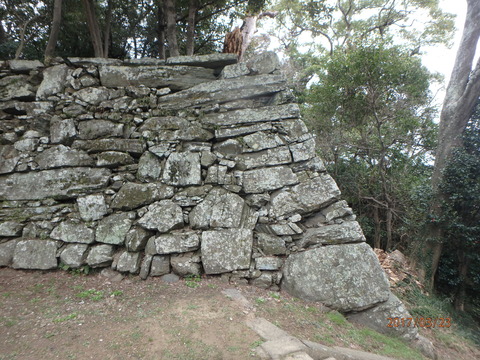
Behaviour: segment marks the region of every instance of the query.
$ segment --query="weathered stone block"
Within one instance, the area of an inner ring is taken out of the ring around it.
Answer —
[[[279,167],[262,168],[245,171],[243,174],[243,187],[245,192],[250,193],[261,193],[266,191],[270,191],[282,188],[282,187],[298,183],[297,177],[289,167],[283,166],[277,166]]]
[[[347,319],[352,322],[366,326],[380,333],[388,335],[400,336],[407,340],[414,340],[418,334],[418,329],[414,326],[407,326],[389,327],[385,325],[388,324],[388,318],[394,318],[405,319],[412,318],[412,316],[407,310],[401,301],[395,296],[395,295],[390,294],[387,301],[381,303],[374,307],[358,313],[352,313],[348,315]]]
[[[186,253],[181,255],[171,256],[170,258],[170,262],[173,272],[181,276],[194,275],[200,275],[201,271],[200,258],[199,256],[192,253]]]
[[[220,75],[220,79],[229,79],[247,75],[250,73],[250,70],[245,63],[241,62],[243,63],[234,64],[225,66],[222,71]]]
[[[293,157],[293,161],[296,162],[305,161],[311,159],[316,156],[315,145],[315,140],[316,139],[312,138],[304,142],[292,144],[289,147]]]
[[[0,243],[0,267],[6,266],[10,266],[12,262],[16,245],[18,241],[16,240]]]
[[[134,163],[135,161],[128,153],[113,151],[107,151],[97,155],[97,160],[96,165],[100,167],[107,167],[112,168],[124,165],[129,165]]]
[[[26,240],[22,240],[18,241],[14,251],[12,267],[16,269],[35,269],[44,270],[55,269],[57,266],[57,259],[56,255],[58,247],[58,243],[56,241],[35,239],[30,239]]]
[[[202,118],[202,123],[218,126],[236,126],[240,124],[247,124],[261,122],[279,121],[284,119],[297,118],[300,116],[300,110],[298,104],[285,104],[287,105],[272,106],[268,106],[252,109],[243,109],[209,114]]]
[[[152,236],[152,232],[151,232],[139,227],[134,227],[130,229],[126,236],[125,245],[128,251],[137,252],[143,250],[145,247],[149,238]]]
[[[50,96],[55,95],[58,93],[62,93],[67,83],[66,81],[67,75],[69,70],[67,65],[63,64],[62,64],[46,68],[43,72],[43,80],[37,90],[36,95],[36,99],[46,99]]]
[[[153,255],[159,254],[161,255],[175,253],[182,253],[197,250],[200,244],[200,239],[197,233],[189,231],[187,232],[174,232],[167,234],[156,236],[149,239],[145,250],[146,254]]]
[[[173,187],[167,185],[156,183],[139,184],[133,183],[125,183],[113,199],[111,206],[113,209],[132,210],[139,207],[144,206],[156,201],[172,197],[174,195],[174,191]]]
[[[151,263],[151,267],[150,276],[161,276],[170,273],[170,256],[153,256]]]
[[[301,248],[305,248],[309,246],[320,244],[327,245],[361,242],[366,241],[359,223],[355,221],[346,221],[341,224],[328,225],[320,227],[307,229],[302,238],[297,242],[297,246]]]
[[[104,101],[109,99],[109,90],[105,87],[88,87],[75,92],[74,96],[84,102],[93,105],[97,105]]]
[[[257,132],[243,137],[244,149],[242,150],[246,152],[259,151],[274,148],[284,145],[284,142],[278,134],[272,134],[261,132]]]
[[[62,251],[60,255],[60,261],[64,264],[71,268],[78,268],[86,264],[86,259],[88,251],[88,245],[84,244],[68,244]]]
[[[145,144],[142,140],[130,139],[99,139],[95,140],[78,140],[74,141],[72,147],[78,149],[85,150],[90,153],[95,153],[99,152],[112,151],[127,152],[135,155],[139,155],[143,153],[145,149]]]
[[[200,154],[196,153],[172,153],[167,159],[162,177],[164,182],[170,185],[182,186],[191,185],[197,185],[201,184],[201,175]]]
[[[198,66],[207,68],[216,69],[222,68],[228,65],[234,64],[238,61],[236,54],[222,53],[213,53],[215,54],[185,56],[169,57],[166,62],[167,65],[173,65]]]
[[[4,174],[13,172],[17,164],[20,159],[20,153],[16,150],[14,146],[10,145],[2,145],[0,148],[0,174]]]
[[[280,217],[291,214],[296,213],[302,214],[318,210],[333,202],[339,198],[340,192],[334,180],[327,174],[321,174],[318,176],[301,183],[287,190],[283,190],[272,196],[270,211],[271,216],[276,217]]]
[[[283,260],[281,258],[275,257],[260,257],[255,259],[255,268],[259,270],[266,270],[273,271],[277,270],[281,268],[283,264]]]
[[[13,72],[30,72],[31,70],[35,70],[39,68],[45,66],[38,60],[10,60],[9,59],[8,64],[10,68]]]
[[[165,87],[169,87],[173,90],[183,90],[202,83],[215,80],[214,70],[205,68],[181,66],[176,67],[162,66],[138,66],[134,67],[122,66],[114,66],[106,65],[99,68],[101,85],[108,87],[120,87],[144,85],[143,86],[160,88]]]
[[[16,173],[4,176],[0,176],[0,200],[29,200],[51,198],[58,198],[63,199],[75,197],[96,189],[102,188],[106,186],[110,177],[110,171],[106,169],[96,169],[80,167],[76,168],[47,170],[37,172],[21,173]]]
[[[160,159],[152,153],[147,151],[141,157],[139,161],[137,174],[137,178],[142,181],[154,181],[160,178],[162,169],[162,165]]]
[[[35,98],[35,90],[33,86],[28,82],[28,75],[13,75],[0,78],[0,101],[6,101],[14,99],[27,100],[29,99],[32,100]]]
[[[78,132],[81,139],[87,140],[91,140],[104,137],[123,137],[123,132],[124,124],[118,123],[114,123],[110,121],[104,120],[90,120],[88,121],[83,121],[78,124]]]
[[[372,249],[365,242],[356,244],[331,245],[292,254],[287,258],[283,272],[284,277],[282,287],[292,295],[308,300],[321,302],[327,306],[342,312],[357,311],[364,310],[387,300],[390,294],[388,281]]]
[[[24,225],[16,221],[2,221],[0,224],[0,237],[13,237],[20,236],[22,232]]]
[[[209,192],[205,199],[192,210],[189,215],[189,222],[193,228],[207,229],[211,227],[220,227],[224,228],[235,227],[241,227],[245,204],[243,199],[238,195],[229,192],[222,188],[215,188]]]
[[[64,119],[53,117],[50,123],[50,139],[53,144],[59,143],[68,144],[76,137],[77,133],[75,125],[73,119]]]
[[[90,244],[95,241],[95,237],[94,230],[89,228],[82,222],[72,220],[68,220],[63,222],[59,225],[51,232],[50,236],[52,239],[59,240],[70,243],[77,243]]]
[[[278,57],[276,53],[272,51],[265,51],[259,54],[252,58],[252,60],[247,63],[247,65],[253,73],[258,74],[269,74],[273,73],[280,68],[280,63]]]
[[[57,145],[59,146],[54,146],[44,151],[35,157],[35,160],[39,166],[40,170],[62,167],[70,167],[93,166],[94,162],[92,158],[84,151],[72,149],[66,146],[62,145]]]
[[[117,245],[123,245],[125,240],[126,235],[130,229],[131,225],[132,225],[131,214],[127,213],[119,213],[110,215],[102,219],[99,223],[96,230],[96,241],[102,243]]]
[[[156,230],[160,232],[167,232],[171,230],[179,228],[183,226],[183,213],[181,207],[170,200],[163,200],[148,206],[148,212],[143,217],[138,220],[138,224],[143,227],[150,230]]]
[[[268,149],[263,151],[246,153],[236,156],[235,159],[238,169],[243,170],[261,167],[269,166],[286,164],[290,163],[292,159],[290,151],[287,147],[284,146],[273,149]]]
[[[123,252],[122,252],[118,260],[116,270],[120,272],[128,272],[132,274],[136,274],[140,271],[140,267],[141,257],[139,252],[131,252],[125,251]]]
[[[98,267],[102,267],[109,266],[113,261],[113,250],[114,252],[113,246],[109,245],[101,244],[103,245],[96,245],[91,248],[86,260],[87,264],[93,268]]]
[[[252,249],[252,244],[253,240],[252,231],[247,229],[225,229],[221,230],[205,231],[202,234],[201,249],[203,266],[207,274],[216,274],[238,270],[248,269],[250,266],[250,261]]]
[[[282,238],[274,235],[263,233],[257,233],[257,242],[258,246],[265,255],[282,255],[286,254],[286,249],[285,240]]]
[[[104,196],[101,194],[93,194],[82,197],[77,198],[77,203],[79,211],[81,218],[85,221],[92,221],[101,219],[107,212],[108,210],[106,205]]]

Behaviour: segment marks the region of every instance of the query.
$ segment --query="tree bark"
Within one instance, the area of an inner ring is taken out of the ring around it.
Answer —
[[[189,7],[188,20],[186,36],[186,55],[193,55],[194,53],[194,40],[196,21],[196,15],[198,7],[198,3],[197,0],[190,0],[189,3]]]
[[[19,59],[23,52],[23,51],[25,44],[25,36],[26,30],[28,26],[30,23],[31,22],[36,19],[36,16],[29,19],[23,24],[23,26],[20,31],[20,44],[17,49],[15,54],[15,58],[16,60]]]
[[[158,51],[158,55],[160,59],[165,59],[166,57],[165,46],[165,33],[166,29],[164,9],[164,5],[162,0],[158,0],[157,13],[157,21]]]
[[[54,4],[53,17],[51,29],[49,39],[46,47],[44,56],[45,58],[45,62],[48,63],[50,62],[51,58],[53,58],[58,37],[60,29],[62,13],[62,4],[63,0],[55,0]]]
[[[378,206],[373,205],[373,214],[375,226],[374,239],[374,248],[382,249],[381,248],[381,221],[379,215],[379,210]]]
[[[179,49],[177,40],[176,29],[176,15],[175,0],[165,0],[165,7],[166,29],[167,40],[169,51],[169,57],[179,56]]]
[[[105,22],[104,36],[103,47],[103,54],[105,58],[108,58],[109,52],[110,41],[111,23],[113,8],[113,0],[108,0],[107,5],[107,12]]]
[[[468,271],[470,263],[470,260],[463,249],[459,249],[458,252],[459,267],[458,268],[459,274],[459,278],[460,282],[454,299],[454,306],[456,310],[461,311],[465,311],[466,288],[468,277]]]
[[[84,5],[86,16],[87,23],[89,30],[94,50],[94,57],[105,57],[104,49],[102,45],[102,41],[101,34],[96,15],[93,0],[82,0]]]
[[[480,37],[480,0],[467,0],[468,7],[462,37],[449,83],[447,87],[446,94],[440,117],[439,133],[434,168],[431,181],[434,196],[430,206],[430,211],[432,218],[428,231],[430,239],[427,244],[427,252],[430,258],[427,267],[429,271],[426,285],[433,289],[436,274],[443,246],[441,242],[443,235],[441,220],[443,214],[441,205],[442,197],[439,187],[443,180],[443,172],[454,149],[462,146],[462,135],[468,121],[474,110],[480,91],[480,60],[474,65],[474,60],[477,44]]]

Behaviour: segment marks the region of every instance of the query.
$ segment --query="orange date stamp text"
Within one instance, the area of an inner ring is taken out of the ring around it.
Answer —
[[[410,327],[433,328],[438,327],[441,328],[449,328],[451,325],[451,318],[444,318],[416,317],[406,318],[396,317],[387,318],[388,324],[387,322],[387,327]]]

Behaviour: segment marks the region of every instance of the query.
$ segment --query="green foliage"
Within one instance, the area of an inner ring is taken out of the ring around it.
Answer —
[[[103,299],[104,298],[104,294],[103,291],[93,289],[89,289],[87,290],[86,290],[76,294],[77,297],[82,299],[86,299],[94,301],[99,301]]]
[[[411,56],[400,47],[374,46],[358,46],[346,52],[338,52],[325,58],[324,70],[317,73],[318,82],[307,91],[304,113],[309,126],[319,135],[318,147],[330,171],[340,186],[344,197],[353,207],[368,239],[378,247],[391,248],[414,237],[419,229],[417,225],[422,217],[416,202],[420,200],[422,204],[427,204],[428,194],[425,190],[429,181],[430,169],[427,163],[435,144],[436,126],[433,120],[435,109],[430,106],[429,84],[433,77],[421,64],[419,59]]]
[[[453,155],[444,172],[444,180],[440,187],[443,197],[444,216],[440,219],[430,219],[440,223],[444,229],[444,249],[438,271],[438,287],[442,292],[454,297],[457,308],[461,308],[466,301],[473,313],[480,311],[479,303],[473,300],[480,298],[480,151],[480,105],[478,105],[465,130],[463,137],[463,148],[456,148]]]
[[[200,286],[201,279],[199,275],[194,275],[193,274],[185,276],[185,285],[188,287],[192,288],[196,288]]]

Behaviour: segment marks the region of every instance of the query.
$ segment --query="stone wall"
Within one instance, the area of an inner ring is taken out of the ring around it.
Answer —
[[[315,140],[299,117],[299,108],[278,69],[278,60],[274,54],[265,53],[248,63],[237,64],[233,54],[170,58],[167,62],[151,59],[125,61],[106,59],[72,59],[46,68],[39,61],[11,61],[1,64],[0,85],[0,265],[21,269],[77,268],[88,265],[93,268],[111,267],[118,272],[136,274],[143,278],[174,273],[181,276],[192,274],[220,275],[229,279],[275,290],[281,287],[296,296],[318,301],[386,332],[387,317],[408,315],[400,302],[390,293],[388,282],[347,203],[340,199],[340,191],[315,153]],[[417,331],[411,328],[396,328],[404,337],[413,338]]]

